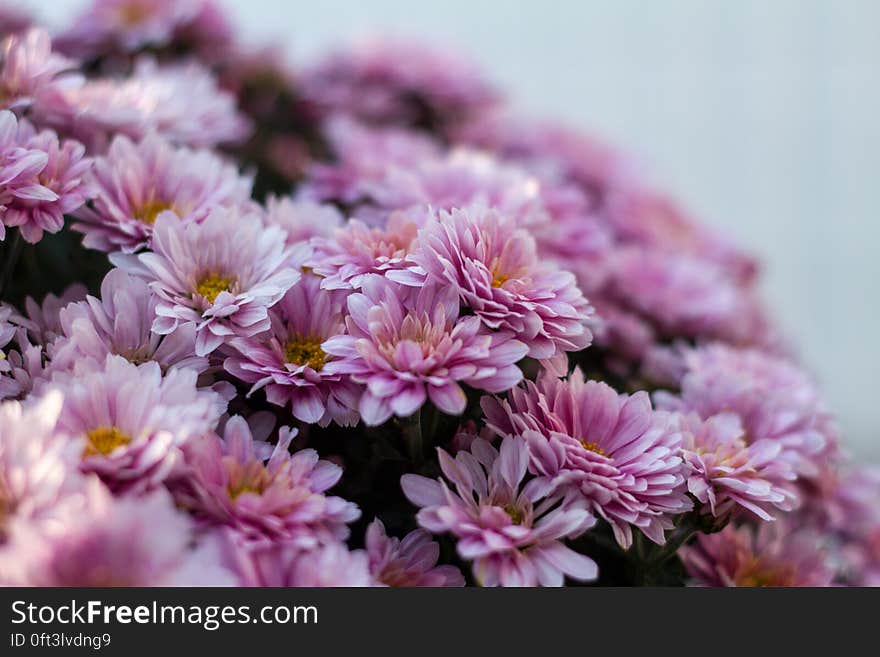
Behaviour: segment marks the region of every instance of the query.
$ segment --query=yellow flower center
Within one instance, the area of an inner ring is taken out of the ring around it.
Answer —
[[[140,24],[150,16],[150,9],[142,3],[136,2],[125,3],[118,8],[118,15],[121,22],[127,26],[134,26]]]
[[[229,457],[225,457],[229,479],[227,487],[228,494],[233,501],[246,492],[258,495],[262,495],[273,481],[273,476],[260,461],[252,460],[242,466]]]
[[[293,364],[309,367],[318,372],[323,366],[326,358],[325,352],[321,348],[322,339],[315,336],[297,336],[288,343],[285,348],[285,354],[286,362]]]
[[[233,278],[213,274],[209,274],[201,279],[198,284],[195,291],[197,294],[203,296],[209,303],[213,304],[217,296],[224,291],[228,291],[233,282]]]
[[[509,515],[514,524],[518,525],[522,524],[524,517],[523,513],[516,507],[512,504],[509,504],[504,507],[504,511]]]
[[[794,573],[789,568],[780,566],[774,567],[760,563],[758,559],[752,559],[751,563],[735,578],[737,586],[742,587],[783,587],[792,586],[795,581]]]
[[[493,277],[492,283],[492,287],[496,288],[500,287],[511,278],[510,276],[501,272],[501,267],[500,258],[496,256],[491,262],[491,273]]]
[[[84,451],[83,456],[101,455],[106,456],[118,447],[125,446],[131,442],[131,437],[116,427],[99,427],[88,432],[87,435],[88,441]]]
[[[602,456],[606,455],[605,451],[601,448],[600,448],[596,442],[593,442],[584,440],[580,440],[579,442],[585,450],[590,451]]]
[[[160,213],[169,210],[174,210],[173,205],[169,203],[155,199],[151,199],[135,210],[134,215],[135,218],[147,224],[153,224]]]

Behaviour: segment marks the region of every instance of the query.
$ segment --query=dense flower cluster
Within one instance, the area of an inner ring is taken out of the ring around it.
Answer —
[[[511,115],[497,89],[457,55],[397,40],[363,42],[297,69],[269,50],[249,51],[214,0],[95,0],[71,25],[53,36],[21,14],[0,9],[0,583],[9,585],[514,586],[581,584],[690,584],[713,586],[880,585],[880,474],[845,458],[833,416],[757,300],[755,260],[690,217],[615,149],[565,127]]]

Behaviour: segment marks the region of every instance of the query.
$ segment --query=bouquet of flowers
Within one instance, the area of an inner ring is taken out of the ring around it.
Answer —
[[[756,586],[880,585],[880,472],[847,459],[823,399],[758,301],[754,258],[694,220],[619,151],[563,126],[516,117],[477,70],[454,54],[395,39],[364,41],[303,66],[290,66],[276,50],[245,46],[213,0],[97,0],[68,27],[51,35],[20,11],[0,9],[0,578],[7,585],[70,586],[236,585],[241,586],[557,586],[562,584]]]

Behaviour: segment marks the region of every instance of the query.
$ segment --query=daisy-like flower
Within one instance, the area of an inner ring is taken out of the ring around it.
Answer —
[[[58,127],[89,145],[90,153],[105,150],[112,134],[121,133],[133,139],[140,139],[153,131],[172,142],[193,147],[212,147],[222,143],[235,143],[244,139],[251,130],[246,119],[238,113],[233,95],[219,89],[213,75],[195,61],[161,68],[152,59],[139,59],[130,77],[121,78],[98,78],[41,93],[33,108],[40,121]]]
[[[370,587],[375,585],[370,572],[368,555],[362,550],[351,551],[343,543],[335,541],[309,549],[283,542],[263,543],[239,548],[239,585],[246,587]]]
[[[265,220],[268,225],[278,226],[285,231],[288,244],[309,240],[316,237],[330,238],[335,230],[343,225],[344,220],[342,215],[335,206],[304,199],[294,199],[288,196],[280,197],[272,195],[266,199],[266,213]]]
[[[738,416],[731,414],[715,415],[704,421],[694,414],[681,417],[683,440],[683,453],[685,461],[691,470],[687,480],[688,490],[703,506],[702,511],[722,520],[743,509],[749,511],[765,522],[773,520],[772,509],[791,511],[798,500],[797,496],[787,484],[795,479],[796,475],[788,463],[778,458],[783,448],[779,443],[765,438],[748,445],[744,439],[744,431]]]
[[[498,99],[497,93],[482,77],[472,64],[421,44],[397,39],[382,38],[361,41],[324,59],[302,74],[303,94],[329,111],[348,114],[373,123],[413,126],[431,128],[462,120],[493,105]]]
[[[673,251],[669,252],[639,247],[621,248],[611,256],[607,295],[613,300],[649,321],[663,336],[713,338],[741,344],[760,342],[763,327],[762,312],[749,288],[743,286],[720,266],[708,260]]]
[[[358,422],[357,410],[360,387],[338,372],[333,364],[333,358],[323,351],[322,343],[331,337],[345,333],[344,295],[321,289],[320,278],[307,273],[302,280],[288,291],[281,301],[269,310],[271,329],[251,338],[234,338],[229,343],[238,353],[226,359],[224,366],[234,377],[253,385],[249,394],[264,388],[268,401],[281,406],[290,405],[293,415],[302,422],[326,425],[332,420],[343,426],[352,426]]]
[[[358,405],[361,417],[369,425],[379,425],[393,415],[404,417],[413,414],[429,399],[444,413],[458,415],[464,411],[467,399],[461,383],[492,392],[507,390],[521,380],[523,374],[516,364],[529,349],[507,332],[485,333],[479,319],[473,316],[459,317],[458,293],[453,288],[428,285],[421,288],[402,288],[379,276],[373,275],[363,279],[362,292],[348,296],[347,334],[334,336],[322,344],[323,351],[338,358],[334,369],[367,386]]]
[[[332,238],[316,238],[311,242],[315,252],[306,264],[318,275],[322,277],[321,287],[328,290],[351,289],[360,289],[365,278],[372,274],[383,274],[396,269],[405,269],[408,265],[406,260],[413,248],[413,243],[418,232],[418,224],[412,219],[412,215],[404,213],[394,213],[389,217],[386,226],[371,228],[356,219],[351,219],[344,227],[337,229]]]
[[[96,158],[89,180],[95,189],[95,200],[76,214],[79,221],[72,227],[85,234],[83,245],[100,250],[132,252],[149,245],[156,218],[163,212],[173,212],[180,221],[201,221],[213,208],[244,205],[250,199],[252,180],[240,175],[236,167],[209,151],[175,147],[158,135],[150,134],[137,144],[124,136],[117,136],[112,142],[106,155]]]
[[[665,543],[664,530],[673,528],[672,516],[690,509],[692,505],[685,492],[686,469],[681,457],[682,437],[673,415],[653,411],[647,392],[640,392],[630,396],[619,394],[604,382],[586,381],[579,368],[564,381],[545,374],[536,383],[528,382],[510,392],[507,401],[487,396],[481,403],[489,426],[502,436],[523,436],[528,444],[532,470],[551,487],[576,490],[592,509],[608,521],[619,544],[626,549],[632,544],[632,527],[636,527],[657,544]]]
[[[548,487],[538,478],[524,484],[529,458],[524,439],[510,437],[503,440],[499,451],[481,439],[475,440],[470,451],[460,451],[454,459],[438,448],[441,469],[448,482],[410,474],[402,476],[401,484],[407,498],[421,509],[416,517],[420,526],[433,533],[452,533],[457,539],[457,551],[462,558],[473,562],[474,576],[482,586],[562,586],[565,576],[581,581],[594,580],[598,572],[596,564],[589,558],[570,549],[562,541],[581,535],[595,524],[595,519],[582,498],[571,495],[547,495]]]
[[[163,377],[158,363],[152,361],[137,366],[119,356],[110,355],[98,369],[89,361],[82,362],[70,372],[56,372],[46,387],[62,390],[64,402],[57,430],[75,439],[84,441],[81,467],[83,471],[96,473],[115,490],[144,490],[162,483],[182,457],[181,448],[188,439],[205,435],[212,430],[226,405],[213,391],[196,389],[196,372],[188,369],[173,369]]]
[[[17,121],[8,111],[0,114],[0,144],[2,165],[0,169],[0,205],[5,206],[1,223],[8,227],[18,227],[24,240],[32,244],[40,241],[44,232],[55,233],[63,227],[64,215],[78,209],[90,196],[90,189],[84,178],[91,164],[91,159],[84,157],[85,151],[81,144],[72,140],[59,141],[58,136],[50,129],[37,134],[26,120]],[[0,240],[5,236],[5,230],[0,226]]]
[[[157,47],[167,45],[177,31],[193,20],[198,12],[202,0],[93,0],[91,6],[74,20],[74,24],[57,37],[63,51],[82,58],[93,58],[109,52],[131,53],[148,46]]]
[[[462,302],[490,329],[509,331],[528,346],[530,357],[545,360],[564,358],[567,351],[580,351],[590,344],[592,335],[588,327],[593,310],[577,286],[573,275],[539,261],[534,240],[529,234],[490,209],[472,208],[439,213],[436,220],[428,222],[418,235],[418,247],[408,259],[415,265],[410,270],[411,276],[395,275],[395,280],[409,284],[416,284],[425,279],[456,290]]]
[[[30,296],[25,299],[25,315],[20,324],[25,327],[31,339],[38,344],[44,345],[51,351],[54,341],[62,335],[61,312],[68,305],[86,299],[88,292],[86,286],[80,283],[74,283],[65,289],[60,296],[50,293],[46,295],[40,304]]]
[[[114,254],[110,259],[121,268],[144,277],[158,298],[152,331],[165,336],[189,321],[196,324],[196,356],[206,356],[233,336],[250,337],[271,328],[267,309],[279,301],[301,277],[300,271],[290,264],[291,254],[280,228],[264,226],[259,216],[234,208],[217,208],[201,223],[183,223],[172,213],[162,213],[154,223],[153,251],[138,255]]]
[[[0,108],[20,111],[30,106],[39,92],[49,85],[53,84],[59,74],[75,67],[75,63],[53,52],[50,37],[44,29],[33,28],[24,32],[7,36],[0,44]]]
[[[50,371],[70,370],[79,362],[89,360],[100,366],[110,354],[118,355],[135,364],[154,361],[165,371],[172,367],[186,367],[202,373],[208,366],[208,358],[195,356],[196,325],[190,323],[182,324],[168,334],[162,335],[152,332],[151,327],[155,317],[158,300],[143,279],[130,275],[119,269],[112,269],[102,281],[100,298],[89,296],[84,300],[66,306],[59,312],[60,338],[52,345]]]
[[[20,315],[12,306],[0,302],[0,400],[24,398],[30,392],[35,383],[44,375],[44,355],[42,346],[31,342],[28,335],[28,320]]]
[[[366,537],[366,548],[370,563],[370,568],[373,578],[381,584],[392,587],[456,587],[465,585],[465,581],[459,569],[453,566],[446,565],[436,566],[440,551],[439,545],[431,539],[431,535],[423,530],[414,530],[401,540],[387,536],[384,525],[379,519],[375,519],[367,528]]]
[[[228,526],[244,539],[250,541],[269,540],[297,545],[305,549],[313,549],[319,544],[343,540],[349,535],[347,524],[357,519],[360,513],[356,505],[341,498],[324,494],[341,478],[342,470],[337,464],[321,460],[313,449],[301,450],[291,455],[288,450],[297,430],[281,428],[276,446],[255,439],[247,423],[241,416],[234,416],[226,423],[224,440],[209,437],[193,442],[187,448],[187,465],[179,485],[173,484],[179,503],[194,513],[207,524]]]
[[[84,489],[80,503],[68,510],[63,521],[44,530],[18,536],[13,547],[24,572],[24,584],[32,586],[77,587],[200,586],[228,586],[234,584],[236,576],[222,565],[220,552],[209,545],[193,547],[194,535],[192,522],[175,508],[170,494],[160,489],[144,495],[115,497],[93,478]]]
[[[834,572],[821,536],[808,528],[800,529],[790,526],[782,519],[772,523],[762,523],[756,528],[750,525],[737,527],[732,524],[714,534],[698,534],[695,544],[682,547],[679,552],[689,575],[696,585],[719,587],[823,587],[832,585]]]
[[[60,393],[52,393],[25,406],[15,401],[0,402],[0,555],[2,555],[15,524],[41,522],[55,518],[62,499],[78,489],[83,484],[77,469],[82,446],[59,435],[55,429],[62,403]],[[7,577],[6,568],[0,565],[0,579]]]
[[[679,396],[661,392],[654,394],[658,406],[671,410],[695,413],[705,420],[719,413],[734,413],[740,418],[747,443],[751,444],[767,438],[782,445],[782,452],[778,457],[791,464],[799,476],[815,477],[821,469],[816,457],[829,445],[836,443],[836,431],[832,417],[814,384],[804,372],[788,361],[757,350],[735,348],[718,343],[696,348],[687,352],[684,357],[685,373],[681,381],[681,392]]]
[[[363,205],[365,201],[372,201],[373,189],[381,186],[389,171],[398,168],[407,169],[416,167],[428,159],[439,159],[441,151],[438,145],[428,137],[411,131],[392,128],[369,128],[357,122],[338,117],[332,117],[324,128],[323,133],[334,155],[332,163],[319,163],[312,166],[307,179],[298,193],[301,197],[323,201],[333,201],[350,206]]]

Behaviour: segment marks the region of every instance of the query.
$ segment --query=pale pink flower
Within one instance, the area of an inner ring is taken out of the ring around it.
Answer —
[[[384,525],[379,519],[375,519],[367,528],[366,537],[366,547],[370,562],[370,569],[374,579],[384,585],[394,587],[449,587],[464,586],[465,580],[458,568],[446,565],[436,566],[440,551],[439,545],[431,539],[431,535],[423,530],[415,530],[402,539],[387,536]]]

